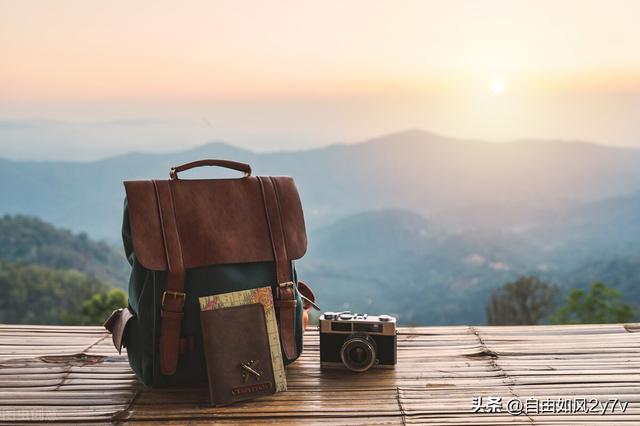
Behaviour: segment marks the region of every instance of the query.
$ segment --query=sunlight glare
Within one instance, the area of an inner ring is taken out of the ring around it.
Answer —
[[[494,79],[491,84],[490,87],[491,92],[495,95],[500,95],[504,93],[506,89],[506,86],[504,82],[500,79]]]

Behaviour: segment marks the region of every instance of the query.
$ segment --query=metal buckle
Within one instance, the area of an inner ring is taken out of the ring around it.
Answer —
[[[283,297],[283,291],[286,289],[290,289],[292,290],[290,295],[289,296],[291,297],[286,297],[287,300],[295,300],[294,292],[295,284],[294,282],[290,281],[289,282],[279,283],[277,286],[277,291],[276,295],[278,300],[284,300]]]
[[[180,298],[186,299],[186,293],[173,291],[164,291],[162,296],[161,305],[164,308],[165,299],[167,294],[168,294],[174,297],[175,298],[182,297]]]

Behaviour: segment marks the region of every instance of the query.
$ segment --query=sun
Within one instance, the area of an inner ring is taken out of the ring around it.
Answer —
[[[502,79],[493,79],[490,85],[490,89],[493,94],[496,95],[500,95],[504,93],[506,89],[506,85]]]

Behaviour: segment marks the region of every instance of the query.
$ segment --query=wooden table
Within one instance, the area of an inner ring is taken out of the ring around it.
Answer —
[[[305,335],[305,352],[301,359],[288,368],[289,391],[268,398],[223,408],[209,408],[206,387],[202,385],[156,390],[142,388],[129,368],[127,360],[113,349],[109,335],[97,327],[0,326],[0,422],[13,424],[20,422],[146,423],[252,423],[353,425],[358,424],[523,424],[527,425],[612,424],[640,424],[640,324],[603,325],[500,327],[472,327],[468,326],[401,328],[398,338],[399,361],[396,370],[373,370],[359,374],[320,370],[318,363],[318,336],[314,331]],[[581,412],[582,397],[590,407],[594,398],[603,402],[616,399],[628,405],[624,414],[621,405],[608,406],[605,415]],[[529,414],[511,415],[506,410],[514,398],[531,405]],[[550,404],[565,408],[565,413],[549,412]],[[539,413],[531,411],[537,403]]]

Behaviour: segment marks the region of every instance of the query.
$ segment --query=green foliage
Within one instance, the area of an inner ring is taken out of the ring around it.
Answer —
[[[83,325],[101,325],[107,317],[111,314],[113,310],[127,306],[127,296],[125,292],[117,288],[113,288],[108,291],[102,291],[93,295],[90,299],[84,301],[81,312],[82,314],[82,318],[80,322]]]
[[[625,301],[640,305],[640,256],[629,256],[610,259],[592,260],[581,265],[575,270],[568,272],[565,280],[563,280],[567,288],[584,288],[585,283],[603,282],[608,286],[619,290],[624,296]]]
[[[124,256],[112,247],[104,243],[93,241],[84,233],[74,234],[70,231],[57,228],[37,218],[26,216],[10,216],[6,215],[0,219],[0,258],[12,262],[35,264],[57,269],[76,269],[87,274],[109,281],[123,288],[127,281],[129,266]]]
[[[633,318],[633,310],[631,305],[623,302],[621,292],[615,288],[611,288],[601,282],[596,282],[591,285],[589,292],[575,288],[570,291],[565,305],[558,309],[555,314],[550,317],[550,321],[555,324],[580,323],[588,324],[607,323],[619,323],[630,322]]]
[[[127,306],[126,294],[121,290],[112,288],[113,282],[123,286],[126,281],[128,265],[124,257],[109,245],[91,240],[83,233],[76,235],[66,230],[59,229],[38,219],[25,216],[5,216],[0,219],[0,295],[0,323],[97,325],[102,323],[113,309]]]
[[[80,324],[85,322],[83,308],[86,300],[90,299],[97,293],[108,292],[110,287],[107,283],[78,271],[74,270],[57,270],[41,266],[16,264],[4,261],[0,261],[0,323],[27,324]]]
[[[542,281],[534,276],[520,278],[514,282],[508,283],[504,286],[493,291],[490,300],[486,306],[487,321],[489,325],[532,325],[539,324],[551,311],[555,299],[559,293],[558,286]]]

